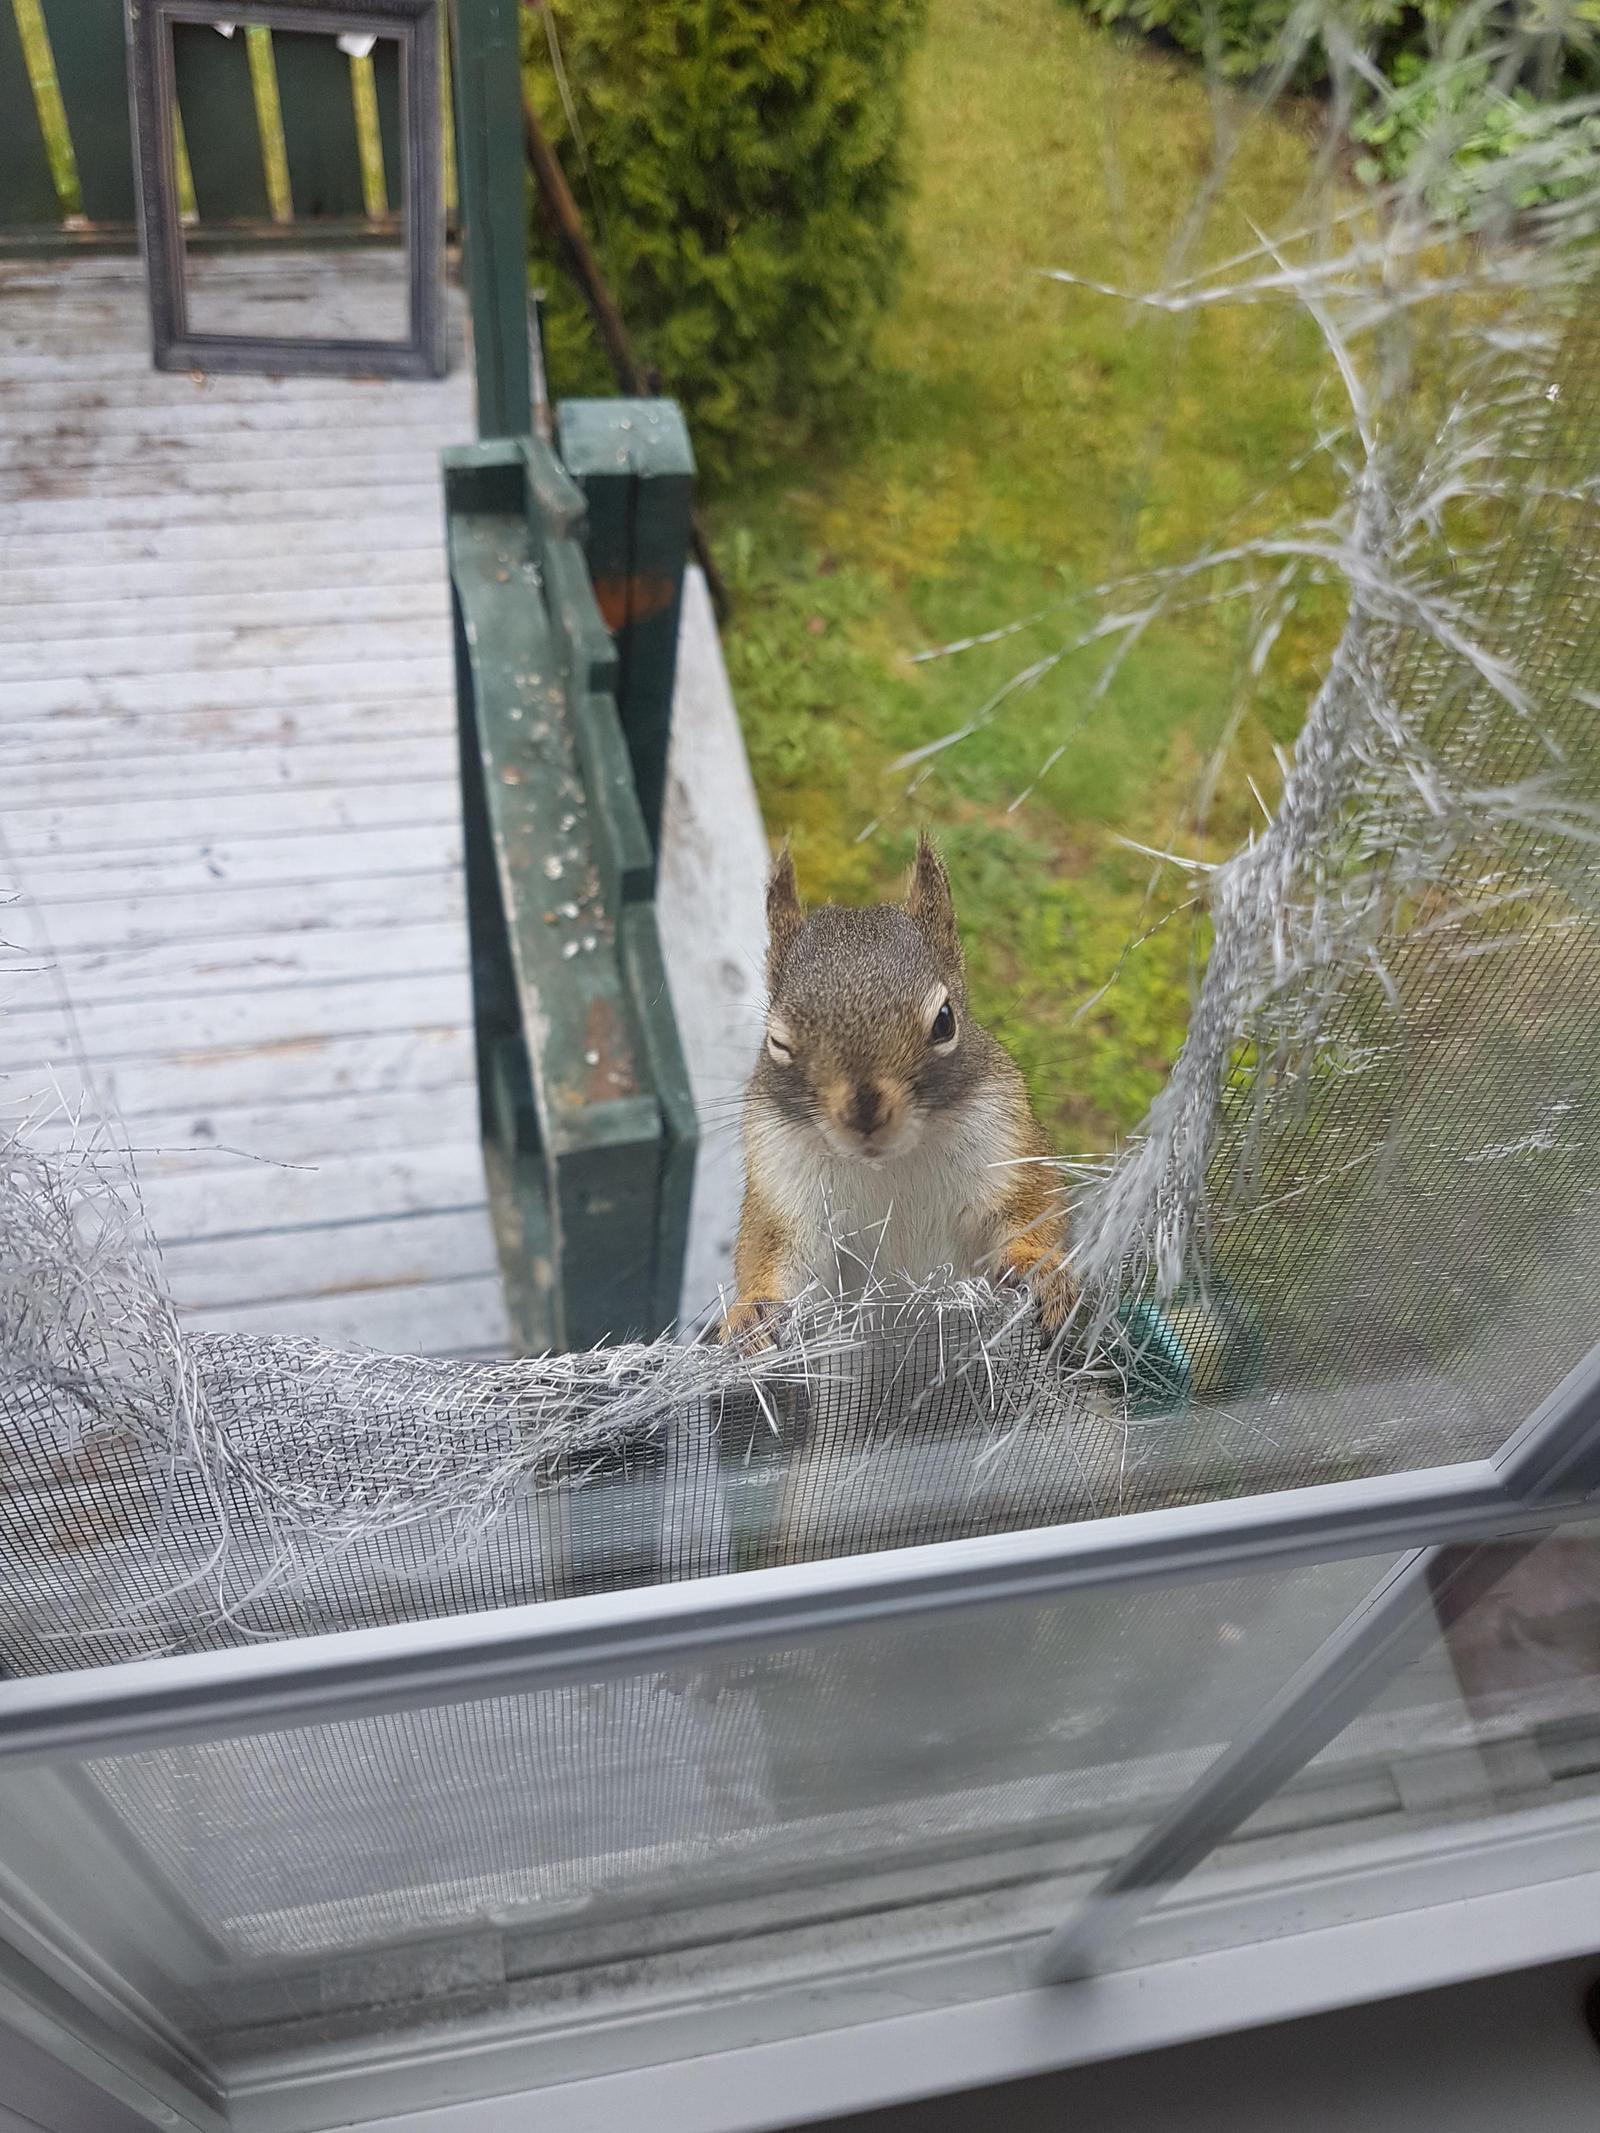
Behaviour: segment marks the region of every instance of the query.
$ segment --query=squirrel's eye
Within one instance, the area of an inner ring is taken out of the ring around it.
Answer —
[[[952,1004],[948,998],[940,1006],[929,1032],[929,1041],[936,1046],[944,1046],[953,1042],[956,1035],[956,1020]]]
[[[777,1063],[783,1065],[792,1063],[794,1055],[792,1047],[777,1036],[769,1032],[766,1042],[768,1054]]]

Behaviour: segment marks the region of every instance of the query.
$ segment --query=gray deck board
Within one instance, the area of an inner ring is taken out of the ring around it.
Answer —
[[[0,262],[0,872],[26,899],[0,925],[36,965],[0,977],[0,1105],[26,1106],[46,1142],[71,1138],[61,1107],[110,1102],[121,1120],[175,1295],[193,1323],[425,1353],[496,1353],[507,1338],[477,1139],[438,449],[473,435],[470,374],[461,366],[443,383],[159,375],[150,369],[143,291],[136,261]],[[692,571],[686,591],[659,906],[668,972],[704,1124],[683,1304],[701,1313],[726,1285],[740,1189],[737,1095],[759,1041],[765,844],[703,580]],[[218,256],[195,264],[222,303],[259,313],[263,275],[359,323],[363,257]]]
[[[432,1353],[497,1350],[506,1336],[477,1139],[437,451],[473,434],[470,376],[462,367],[441,383],[162,376],[149,369],[143,289],[135,261],[0,264],[0,865],[25,896],[4,930],[55,970],[9,973],[0,997],[0,1098],[37,1109],[90,1092],[120,1112],[174,1293],[193,1323]],[[219,301],[259,312],[263,276],[290,299],[308,292],[354,327],[365,299],[360,257],[299,262],[279,256],[204,264]]]

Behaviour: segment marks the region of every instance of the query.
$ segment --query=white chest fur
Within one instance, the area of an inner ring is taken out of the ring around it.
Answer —
[[[991,1258],[1001,1240],[998,1205],[1013,1179],[1005,1161],[1006,1124],[997,1093],[978,1095],[958,1112],[930,1123],[913,1151],[875,1165],[839,1157],[810,1127],[768,1122],[760,1134],[763,1189],[793,1244],[783,1289],[792,1296],[814,1281],[834,1293],[847,1294],[873,1281],[922,1281],[947,1272],[960,1279],[992,1271]]]

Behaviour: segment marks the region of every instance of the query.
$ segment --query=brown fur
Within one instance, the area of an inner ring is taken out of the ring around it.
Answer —
[[[749,1084],[746,1112],[747,1183],[735,1259],[737,1298],[727,1330],[748,1335],[805,1281],[803,1244],[784,1208],[804,1204],[809,1149],[819,1169],[862,1180],[863,1191],[922,1196],[922,1206],[899,1204],[894,1218],[914,1231],[923,1214],[936,1243],[945,1209],[960,1231],[949,1263],[971,1260],[973,1235],[982,1233],[982,1261],[994,1278],[1020,1280],[1032,1287],[1046,1331],[1058,1331],[1071,1304],[1058,1180],[1017,1068],[988,1032],[968,1019],[965,968],[949,880],[935,847],[921,838],[904,905],[805,911],[788,849],[779,853],[767,890],[769,1029],[789,1055],[774,1059],[765,1045]],[[938,1041],[938,1009],[946,998],[954,1021],[954,1040]],[[933,1170],[949,1147],[960,1170]]]

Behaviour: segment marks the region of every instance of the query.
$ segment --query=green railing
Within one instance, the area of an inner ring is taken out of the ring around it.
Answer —
[[[404,167],[399,47],[380,34],[368,52],[346,52],[331,34],[251,27],[244,21],[229,36],[202,22],[173,25],[178,114],[178,173],[186,220],[195,231],[237,238],[378,234],[396,229]],[[131,240],[137,214],[122,0],[0,0],[0,240],[11,246]],[[446,204],[454,209],[453,144],[447,115],[445,149]]]
[[[446,454],[445,479],[455,626],[468,896],[482,1121],[501,1261],[516,1338],[529,1351],[659,1332],[678,1316],[697,1127],[658,941],[654,903],[655,855],[692,471],[686,431],[673,402],[569,402],[558,411],[560,457],[536,436],[485,442]]]

